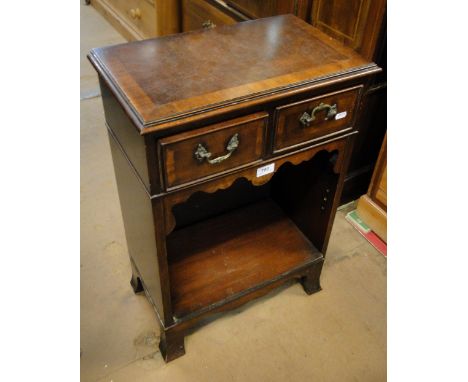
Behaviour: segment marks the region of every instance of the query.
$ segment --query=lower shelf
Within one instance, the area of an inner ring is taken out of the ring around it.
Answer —
[[[282,277],[319,259],[322,255],[272,200],[268,199],[173,232],[167,239],[167,243],[173,312],[176,318],[181,318],[216,303],[239,296],[244,292]]]

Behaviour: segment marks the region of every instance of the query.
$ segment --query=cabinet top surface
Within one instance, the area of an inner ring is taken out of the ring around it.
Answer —
[[[103,79],[118,97],[129,113],[134,115],[137,124],[142,133],[163,129],[172,121],[190,118],[205,113],[212,113],[223,108],[293,89],[293,88],[363,71],[375,71],[377,67],[297,17],[290,15],[284,15],[225,26],[100,48],[93,49],[88,57]]]

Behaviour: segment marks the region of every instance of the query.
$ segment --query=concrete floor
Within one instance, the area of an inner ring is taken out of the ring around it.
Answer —
[[[90,381],[298,381],[377,382],[386,380],[386,259],[373,249],[344,219],[345,211],[339,211],[334,226],[322,278],[322,291],[311,296],[306,295],[299,284],[294,284],[225,315],[193,332],[185,339],[186,355],[166,365],[158,351],[159,331],[154,311],[143,295],[133,295],[129,282],[131,273],[119,204],[96,75],[85,57],[90,48],[126,41],[92,8],[82,5],[81,10],[81,301],[81,381]]]

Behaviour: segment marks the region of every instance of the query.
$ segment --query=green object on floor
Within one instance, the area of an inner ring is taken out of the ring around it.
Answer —
[[[365,233],[371,232],[371,228],[365,224],[362,220],[358,215],[356,210],[353,210],[346,215],[346,220],[347,220],[352,224]]]

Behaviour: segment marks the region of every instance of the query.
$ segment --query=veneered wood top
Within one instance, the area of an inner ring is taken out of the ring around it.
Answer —
[[[222,108],[236,108],[247,102],[258,101],[268,97],[335,78],[369,74],[378,70],[376,65],[365,60],[353,51],[343,46],[307,23],[292,15],[283,15],[226,26],[94,49],[89,54],[89,59],[119,100],[142,133],[164,129],[179,123],[222,112]]]

